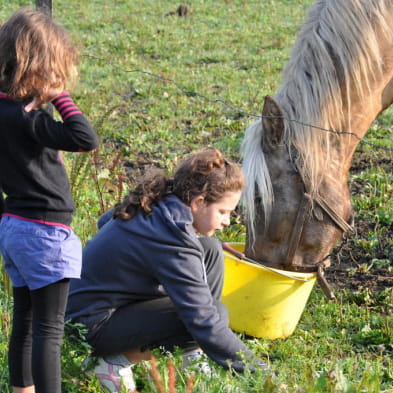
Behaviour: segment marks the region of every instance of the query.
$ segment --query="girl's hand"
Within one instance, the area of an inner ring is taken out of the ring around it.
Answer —
[[[29,112],[31,111],[39,108],[39,102],[37,98],[35,97],[33,100],[24,107],[25,112]]]

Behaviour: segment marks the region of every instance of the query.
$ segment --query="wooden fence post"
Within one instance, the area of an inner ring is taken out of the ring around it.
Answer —
[[[52,16],[52,0],[36,0],[36,8],[39,9],[40,9],[46,13],[50,16]]]
[[[36,0],[36,9],[44,12],[51,17],[52,15],[52,0]],[[52,104],[48,104],[47,108],[47,112],[52,116],[53,116],[53,108]]]

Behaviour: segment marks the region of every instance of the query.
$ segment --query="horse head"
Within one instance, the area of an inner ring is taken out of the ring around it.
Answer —
[[[352,157],[357,145],[377,116],[393,102],[393,30],[389,21],[393,8],[393,3],[388,0],[356,1],[326,1],[316,1],[310,9],[307,20],[297,38],[288,63],[284,69],[281,86],[274,98],[266,97],[261,117],[248,128],[242,145],[243,165],[248,182],[244,196],[247,224],[246,256],[278,268],[299,271],[315,271],[322,266],[329,266],[329,254],[343,234],[351,230],[352,216],[348,177]]]
[[[255,149],[261,149],[263,161],[260,166],[262,176],[271,180],[269,185],[263,183],[264,200],[257,197],[253,207],[253,225],[248,226],[247,253],[260,261],[270,265],[291,270],[314,271],[319,264],[327,264],[330,251],[343,234],[351,229],[352,213],[346,176],[324,176],[316,192],[311,189],[308,178],[301,172],[299,163],[300,157],[295,147],[285,139],[284,115],[276,102],[270,97],[266,97],[261,120],[256,123],[247,131],[261,140],[253,142]],[[256,194],[262,190],[255,190],[253,185],[249,185],[246,192]],[[328,172],[338,174],[334,162]]]

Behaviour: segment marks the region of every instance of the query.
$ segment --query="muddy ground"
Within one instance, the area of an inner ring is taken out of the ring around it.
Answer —
[[[332,254],[334,258],[331,258],[332,264],[326,271],[326,277],[329,283],[334,289],[347,288],[354,290],[360,290],[367,288],[373,291],[379,291],[389,287],[393,288],[393,273],[389,272],[389,265],[379,266],[372,262],[373,257],[365,253],[364,250],[357,246],[348,238],[341,247],[339,251],[333,250]],[[360,222],[355,223],[358,235],[364,231],[365,235],[369,232],[368,223]],[[386,259],[385,253],[381,252],[380,255],[375,255],[377,258]],[[393,239],[393,230],[390,230],[390,239]],[[390,261],[390,267],[393,266],[393,261]]]
[[[374,292],[393,287],[393,273],[388,271],[393,267],[393,227],[387,227],[381,248],[373,251],[372,255],[356,244],[355,239],[367,239],[368,233],[373,232],[376,224],[355,216],[355,233],[345,240],[336,248],[332,252],[332,266],[327,270],[326,275],[329,283],[337,290],[340,288],[348,288],[354,290],[361,290],[367,288]],[[392,172],[392,159],[380,158],[377,163],[374,157],[371,159],[366,153],[355,153],[351,169],[351,173],[357,173],[369,167],[377,165],[384,168],[387,173]],[[362,188],[354,184],[351,188],[351,195],[355,195],[362,192]],[[373,258],[384,260],[389,260],[391,264],[386,264],[379,266],[378,262],[372,263]]]

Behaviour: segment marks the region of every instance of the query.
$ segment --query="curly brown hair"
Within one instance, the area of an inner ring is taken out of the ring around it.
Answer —
[[[243,190],[245,183],[244,175],[240,167],[234,163],[230,162],[225,159],[220,151],[214,148],[206,148],[191,153],[185,160],[181,162],[172,178],[168,178],[163,171],[155,170],[146,174],[132,191],[125,197],[123,201],[115,206],[113,217],[125,220],[131,219],[139,212],[146,214],[152,212],[152,207],[166,196],[171,194],[175,195],[184,203],[188,206],[194,197],[202,195],[208,204],[214,203],[220,200],[226,192],[230,191],[235,192]]]
[[[22,8],[13,15],[0,27],[0,91],[6,94],[10,98],[21,102],[35,97],[40,105],[51,100],[50,90],[67,90],[77,79],[78,51],[73,45],[68,33],[60,26],[53,21],[51,17],[40,11],[36,11],[29,8]]]

